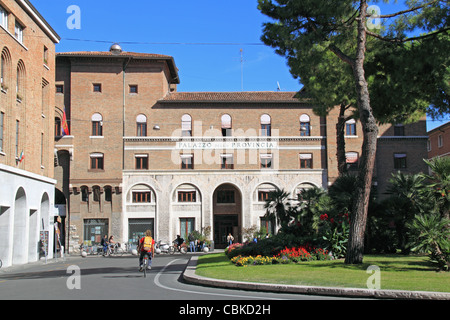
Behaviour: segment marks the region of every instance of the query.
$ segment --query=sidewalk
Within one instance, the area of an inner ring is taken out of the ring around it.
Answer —
[[[450,293],[415,291],[391,290],[376,290],[357,288],[343,288],[325,287],[303,286],[276,284],[271,284],[222,280],[203,277],[195,274],[197,264],[198,256],[192,256],[183,275],[184,280],[190,283],[195,284],[216,287],[236,289],[262,291],[266,291],[282,293],[293,293],[311,295],[342,296],[357,298],[390,299],[415,300],[450,300]]]

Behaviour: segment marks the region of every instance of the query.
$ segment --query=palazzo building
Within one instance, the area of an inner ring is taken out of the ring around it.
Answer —
[[[36,261],[43,255],[43,250],[47,250],[47,257],[53,257],[55,221],[59,213],[54,208],[55,195],[54,164],[54,137],[53,130],[55,97],[54,93],[55,79],[55,45],[61,39],[28,0],[0,0],[0,47],[1,59],[0,70],[1,76],[0,109],[0,257],[5,267]]]
[[[67,240],[71,250],[76,250],[81,243],[90,244],[99,243],[103,235],[113,235],[116,241],[134,243],[146,229],[151,229],[156,240],[172,241],[178,234],[185,238],[189,232],[209,228],[216,248],[225,246],[226,235],[231,232],[237,241],[243,241],[243,229],[254,226],[264,227],[270,232],[275,232],[277,227],[274,221],[266,221],[264,204],[269,192],[277,189],[287,191],[294,197],[303,189],[314,186],[326,188],[338,177],[336,154],[336,127],[339,111],[334,109],[327,117],[316,116],[305,92],[176,92],[179,81],[178,70],[172,57],[163,55],[126,52],[115,54],[108,52],[70,52],[57,54],[56,97],[57,110],[65,109],[70,129],[70,135],[61,135],[58,115],[56,121],[56,141],[58,187],[62,189],[68,203],[70,234]],[[381,195],[391,174],[396,171],[415,172],[427,170],[422,160],[427,157],[425,120],[409,125],[381,126],[374,183]],[[346,123],[346,147],[347,163],[350,170],[357,168],[362,144],[362,130],[358,121],[351,120]]]

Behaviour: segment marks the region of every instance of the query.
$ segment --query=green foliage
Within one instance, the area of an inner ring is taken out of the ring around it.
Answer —
[[[435,214],[426,214],[416,215],[414,219],[409,225],[416,233],[415,242],[416,246],[411,250],[415,251],[427,253],[431,262],[435,264],[439,270],[450,271],[450,220],[444,219],[438,214],[434,213]]]

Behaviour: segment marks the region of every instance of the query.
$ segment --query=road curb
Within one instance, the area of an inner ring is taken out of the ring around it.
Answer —
[[[357,298],[391,299],[412,300],[450,300],[450,293],[415,291],[393,290],[381,290],[354,288],[317,287],[313,286],[305,286],[274,284],[269,284],[250,282],[246,282],[223,280],[208,278],[196,275],[196,271],[198,256],[193,256],[189,261],[183,275],[184,280],[190,283],[200,285],[233,289],[237,289],[259,291],[264,291],[282,293],[290,293],[312,295],[341,296]]]

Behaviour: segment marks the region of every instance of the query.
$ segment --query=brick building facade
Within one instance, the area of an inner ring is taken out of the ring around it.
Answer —
[[[218,247],[225,245],[225,237],[230,231],[237,241],[242,241],[242,230],[254,226],[264,226],[270,231],[277,229],[274,222],[264,220],[264,201],[271,190],[282,189],[294,195],[304,188],[315,186],[327,188],[338,176],[336,157],[336,126],[338,111],[334,110],[326,117],[316,116],[304,92],[177,92],[178,70],[171,56],[124,52],[117,55],[106,52],[75,52],[57,54],[56,99],[57,109],[66,109],[70,125],[70,135],[59,138],[55,146],[61,165],[57,168],[58,184],[70,202],[70,247],[75,250],[80,243],[98,243],[104,234],[114,235],[118,242],[134,242],[145,229],[151,228],[157,240],[171,241],[180,233],[184,238],[191,231],[211,227],[211,238]],[[375,178],[380,193],[384,191],[386,179],[395,171],[415,172],[426,170],[421,158],[426,158],[426,139],[425,120],[416,124],[401,126],[381,126]],[[348,167],[357,167],[362,145],[361,127],[358,121],[349,121],[346,125],[346,147]]]
[[[39,257],[40,231],[48,232],[49,242],[49,250],[53,251],[54,207],[55,190],[53,145],[54,141],[53,127],[54,119],[55,53],[55,45],[60,38],[28,0],[0,0],[0,47],[1,57],[0,132],[0,256],[5,266],[36,261]]]
[[[446,157],[450,156],[450,122],[446,123],[433,129],[428,132],[428,142],[427,146],[428,150],[428,160],[437,157]]]

